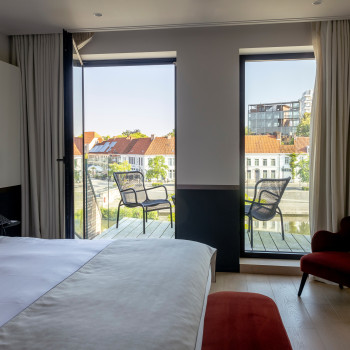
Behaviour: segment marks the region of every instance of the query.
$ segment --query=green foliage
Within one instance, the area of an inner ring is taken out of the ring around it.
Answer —
[[[166,169],[167,171],[168,167],[165,163],[165,159],[164,156],[157,156],[154,158],[149,160],[149,164],[148,164],[150,169],[147,171],[146,176],[148,180],[155,178],[158,180],[161,178],[165,179],[167,174]]]
[[[309,157],[308,157],[300,160],[297,165],[299,166],[298,174],[302,182],[308,183],[310,178],[310,169],[309,164],[310,162]]]
[[[245,200],[247,200],[252,201],[253,199],[246,194],[248,193],[245,193]]]
[[[290,159],[290,163],[289,164],[291,169],[292,179],[295,179],[296,173],[296,167],[298,166],[297,159],[297,155],[294,153],[293,153],[289,155]]]
[[[121,135],[115,136],[118,138],[125,137],[129,137],[129,136],[135,139],[136,138],[145,138],[148,136],[142,133],[141,133],[140,129],[136,129],[134,130],[125,130]]]
[[[304,115],[299,124],[297,127],[296,134],[296,136],[307,137],[311,136],[310,135],[310,128],[311,114],[309,113],[304,113]]]
[[[251,133],[250,127],[249,129],[247,125],[245,128],[245,135],[250,135]]]
[[[83,234],[83,209],[75,209],[74,212],[74,219],[75,225],[74,223],[75,230],[75,234],[82,238]]]
[[[80,170],[78,170],[74,169],[74,182],[76,183],[80,183],[82,179],[82,175]]]
[[[161,182],[156,182],[152,183],[152,185],[153,187],[163,185],[163,183]]]
[[[116,172],[122,172],[129,171],[131,170],[131,166],[128,161],[124,161],[123,163],[113,163],[109,164],[109,168],[108,173],[109,176],[113,176],[113,173]]]
[[[124,206],[123,205],[120,209],[119,219],[120,221],[123,217],[136,218],[142,218],[143,216],[142,210],[140,207],[132,208],[128,208]],[[105,208],[101,208],[102,218],[104,219],[108,219],[108,215],[110,220],[116,220],[117,218],[117,208],[110,208],[109,210]],[[148,218],[150,219],[157,220],[158,218],[158,213],[157,211],[153,211],[148,213]]]
[[[175,137],[175,129],[172,130],[172,131],[165,135],[166,136],[164,137],[169,136]]]
[[[107,136],[101,136],[101,137],[103,141],[107,141],[112,137],[109,135],[105,135]]]

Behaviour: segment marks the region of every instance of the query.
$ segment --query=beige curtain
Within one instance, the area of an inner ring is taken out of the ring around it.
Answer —
[[[312,233],[322,229],[337,231],[341,218],[350,214],[350,134],[349,130],[350,108],[350,20],[332,21],[313,23],[313,42],[317,66],[313,105],[312,111],[310,181],[311,185],[310,200],[310,217]]]
[[[63,46],[61,34],[50,34],[46,35],[25,35],[12,37],[12,62],[19,66],[21,74],[22,109],[21,114],[21,170],[22,192],[22,235],[43,238],[64,238],[64,171],[62,163],[55,161],[64,155],[63,84]]]

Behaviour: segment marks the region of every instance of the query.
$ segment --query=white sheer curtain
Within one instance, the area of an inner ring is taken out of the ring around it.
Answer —
[[[64,171],[62,163],[55,160],[62,157],[64,153],[63,86],[63,51],[62,34],[50,34],[46,35],[25,35],[12,37],[12,62],[20,67],[21,75],[22,91],[21,132],[21,157],[22,205],[22,235],[44,238],[64,238]]]
[[[312,113],[311,160],[310,168],[311,172],[310,181],[311,185],[310,200],[310,210],[311,232],[313,233],[321,229],[325,229],[336,232],[341,218],[350,215],[350,142],[349,122],[350,118],[350,20],[332,21],[313,23],[313,42],[317,66],[316,78]]]

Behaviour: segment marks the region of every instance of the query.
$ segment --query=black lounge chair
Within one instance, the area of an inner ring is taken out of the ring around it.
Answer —
[[[254,197],[252,201],[246,199],[245,202],[251,203],[245,205],[245,215],[248,216],[248,232],[250,232],[251,240],[251,246],[253,249],[253,218],[260,221],[268,221],[274,218],[276,214],[279,214],[281,219],[282,234],[282,238],[284,241],[284,231],[283,218],[281,210],[279,206],[282,196],[291,178],[292,177],[280,179],[261,179],[256,183],[255,188]]]
[[[138,171],[130,171],[128,172],[114,172],[113,175],[118,187],[121,197],[118,207],[116,226],[118,229],[120,207],[123,205],[130,208],[141,207],[143,211],[143,233],[145,233],[145,222],[147,222],[147,214],[152,211],[159,210],[170,209],[171,227],[173,227],[172,212],[171,202],[168,199],[168,195],[166,187],[162,185],[157,186],[146,189],[144,183],[144,177],[142,173]],[[160,192],[153,190],[162,188],[165,190]]]

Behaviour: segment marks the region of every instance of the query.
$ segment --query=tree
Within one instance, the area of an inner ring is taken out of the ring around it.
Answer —
[[[137,129],[133,130],[126,130],[120,135],[116,136],[117,138],[126,137],[130,137],[135,139],[136,138],[145,138],[148,136],[142,133],[141,133],[140,129]]]
[[[296,175],[297,159],[297,155],[294,153],[293,153],[289,155],[290,159],[289,166],[290,164],[292,179],[294,180]]]
[[[299,124],[297,127],[296,134],[296,136],[309,137],[310,135],[310,128],[311,114],[309,113],[304,113],[304,115]]]
[[[124,172],[129,171],[131,170],[131,166],[128,161],[124,161],[123,163],[113,163],[109,164],[109,169],[108,174],[109,176],[113,176],[113,173],[116,172]]]
[[[107,141],[112,137],[109,135],[105,136],[101,136],[101,137],[103,141]]]
[[[298,165],[299,169],[298,172],[297,172],[302,182],[308,183],[309,182],[310,174],[310,170],[309,166],[310,160],[309,162],[309,157],[308,157],[300,160],[297,165]]]
[[[149,160],[149,169],[146,174],[147,179],[151,179],[156,178],[158,181],[161,176],[164,180],[165,179],[167,175],[166,169],[167,171],[168,167],[165,163],[165,159],[164,156],[157,156],[154,158]]]
[[[175,129],[172,130],[172,131],[165,135],[166,138],[168,136],[175,137]]]
[[[247,125],[245,128],[245,135],[251,135],[251,132],[250,127],[249,129]]]

